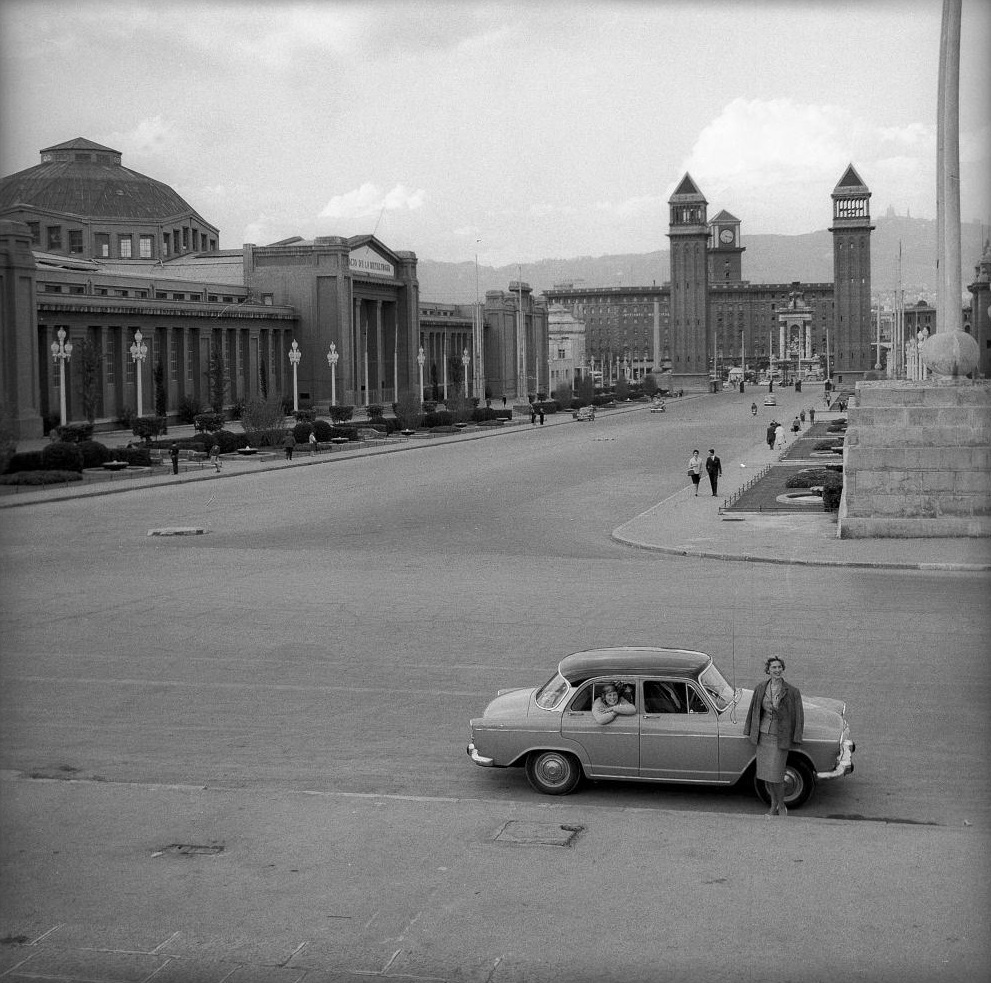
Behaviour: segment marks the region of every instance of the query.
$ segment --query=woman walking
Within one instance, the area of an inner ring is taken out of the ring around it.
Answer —
[[[770,677],[759,684],[754,691],[744,729],[751,743],[756,746],[756,778],[764,782],[770,797],[769,816],[787,816],[787,810],[784,800],[784,779],[788,750],[801,744],[803,738],[804,718],[801,695],[797,688],[784,681],[785,662],[780,658],[772,657],[766,660],[764,673]]]
[[[694,486],[694,491],[696,498],[698,495],[698,489],[700,481],[703,462],[700,456],[698,449],[694,449],[688,464],[687,474],[691,479]]]

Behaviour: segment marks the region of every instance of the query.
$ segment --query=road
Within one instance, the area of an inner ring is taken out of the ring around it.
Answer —
[[[611,529],[682,487],[688,454],[714,445],[726,461],[759,440],[768,413],[752,419],[749,394],[668,402],[669,413],[602,413],[594,423],[526,428],[469,442],[299,469],[5,512],[0,518],[4,547],[2,767],[27,774],[97,777],[111,782],[208,784],[240,788],[332,790],[525,800],[533,797],[521,773],[478,770],[463,755],[468,721],[500,687],[541,683],[564,653],[607,644],[684,646],[706,650],[738,685],[753,685],[769,652],[786,656],[789,679],[807,693],[845,698],[859,748],[854,776],[820,788],[803,813],[955,826],[988,818],[986,727],[988,626],[986,577],[734,564],[643,553],[610,541]],[[746,790],[690,790],[621,784],[589,786],[581,794],[590,805],[753,813],[761,807]],[[146,536],[150,527],[203,525],[205,536],[164,539]],[[803,398],[785,391],[776,412],[788,421]]]

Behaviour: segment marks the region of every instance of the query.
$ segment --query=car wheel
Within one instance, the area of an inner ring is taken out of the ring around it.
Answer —
[[[786,765],[784,778],[785,792],[784,803],[789,808],[799,808],[810,798],[815,786],[815,775],[805,760],[789,760]],[[764,781],[754,777],[754,789],[760,799],[766,804],[770,804],[770,797]]]
[[[578,785],[582,776],[580,764],[571,754],[558,751],[535,751],[529,755],[526,764],[526,773],[528,780],[534,789],[544,794],[553,795],[562,795],[571,793]]]

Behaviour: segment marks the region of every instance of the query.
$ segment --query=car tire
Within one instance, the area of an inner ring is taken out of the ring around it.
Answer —
[[[811,768],[805,760],[789,759],[785,771],[785,804],[790,810],[799,808],[810,798],[815,787],[815,775]],[[764,781],[756,778],[755,773],[754,782],[754,788],[759,798],[766,804],[770,804],[770,797]]]
[[[577,759],[569,753],[552,750],[531,752],[526,761],[526,776],[532,787],[539,792],[550,795],[565,795],[575,790],[580,782],[582,775],[581,767]]]

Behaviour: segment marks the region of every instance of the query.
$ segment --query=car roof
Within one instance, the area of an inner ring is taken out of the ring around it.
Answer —
[[[559,662],[558,672],[574,686],[592,677],[611,674],[661,674],[695,678],[711,661],[711,657],[703,653],[690,650],[649,647],[613,647],[579,652],[567,656]]]

